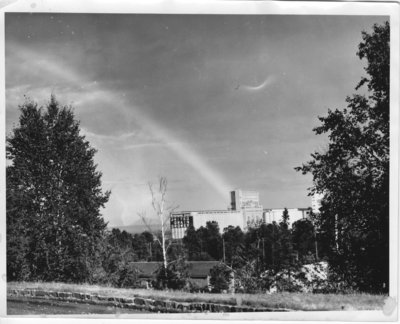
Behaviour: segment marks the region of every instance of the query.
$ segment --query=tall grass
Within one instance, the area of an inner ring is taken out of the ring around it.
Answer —
[[[39,282],[10,282],[6,285],[8,289],[36,289],[52,291],[75,292],[87,293],[113,297],[140,297],[165,300],[172,300],[182,302],[208,302],[233,305],[240,305],[256,307],[283,308],[294,310],[314,311],[315,310],[377,310],[382,309],[387,295],[374,295],[361,293],[349,294],[322,294],[300,293],[289,293],[285,292],[272,294],[222,294],[200,293],[192,293],[180,291],[166,291],[139,289],[132,289],[116,288],[105,286],[82,284],[75,284]]]

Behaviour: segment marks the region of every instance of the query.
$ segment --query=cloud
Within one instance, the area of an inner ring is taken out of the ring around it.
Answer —
[[[245,85],[239,86],[244,90],[246,90],[252,92],[257,92],[266,88],[273,84],[275,81],[275,77],[271,75],[272,76],[268,76],[261,84],[255,86]]]
[[[212,187],[220,196],[225,198],[226,194],[231,187],[221,174],[216,171],[209,165],[204,157],[199,154],[191,147],[182,141],[175,137],[172,131],[149,116],[145,113],[146,107],[141,107],[124,97],[117,91],[109,89],[99,82],[95,83],[86,76],[83,71],[75,70],[47,52],[36,52],[18,44],[7,42],[8,62],[15,59],[22,64],[22,70],[18,68],[18,63],[14,63],[15,72],[19,72],[19,79],[26,77],[24,71],[33,71],[42,83],[39,87],[49,87],[48,80],[56,80],[56,84],[63,87],[69,87],[76,86],[76,90],[82,85],[93,83],[91,89],[86,89],[82,93],[86,96],[86,100],[94,99],[94,94],[96,94],[97,100],[101,100],[101,104],[110,107],[116,107],[119,115],[126,119],[134,120],[136,125],[141,125],[141,130],[144,131],[144,135],[148,134],[152,136],[153,141],[164,143],[173,152],[179,157],[181,161],[191,166],[197,175],[198,175]],[[101,135],[85,130],[86,134],[101,141],[105,139],[114,140],[123,140],[135,135],[135,134],[126,133],[121,135]],[[109,112],[115,114],[115,109]],[[137,145],[143,145],[147,145],[142,143]],[[34,78],[31,83],[34,84]],[[29,65],[29,69],[25,68]],[[29,73],[28,76],[33,77]]]
[[[81,130],[82,134],[93,139],[104,141],[111,141],[113,142],[124,141],[139,134],[140,133],[136,131],[134,132],[129,132],[116,135],[112,134],[111,135],[99,134],[90,131],[83,127],[81,127]]]

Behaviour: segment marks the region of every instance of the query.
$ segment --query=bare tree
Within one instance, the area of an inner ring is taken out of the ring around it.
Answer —
[[[168,264],[167,257],[167,252],[171,244],[170,241],[167,245],[166,232],[168,230],[170,217],[171,212],[179,206],[167,206],[166,196],[167,190],[167,179],[164,177],[159,177],[158,190],[154,190],[154,185],[150,181],[148,184],[152,199],[151,201],[152,207],[157,217],[160,222],[161,236],[161,241],[149,224],[149,219],[144,211],[138,214],[141,219],[149,231],[162,248],[164,269],[166,269]]]

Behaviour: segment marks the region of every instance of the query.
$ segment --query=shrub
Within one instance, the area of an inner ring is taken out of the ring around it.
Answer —
[[[118,279],[116,283],[117,287],[123,288],[132,287],[136,287],[138,284],[139,276],[139,272],[135,267],[130,264],[124,264],[119,268],[118,275]]]
[[[228,291],[230,284],[231,274],[231,270],[225,265],[221,263],[212,268],[210,271],[210,283],[212,287],[212,292],[220,293],[224,291]]]
[[[276,272],[269,270],[263,273],[261,276],[267,283],[267,289],[271,291],[304,292],[321,292],[325,293],[332,292],[340,292],[335,290],[334,286],[328,278],[328,265],[325,261],[316,263],[304,265],[299,269],[295,271],[290,271],[286,269],[282,271]]]
[[[189,281],[189,285],[188,286],[189,292],[194,293],[208,292],[208,290],[207,285],[201,285],[195,282]]]
[[[163,266],[158,270],[157,275],[155,282],[153,282],[153,286],[157,289],[167,289],[165,288],[176,290],[181,290],[189,287],[188,281],[189,277],[187,268],[188,267],[184,259],[181,258],[175,261],[174,261],[167,265],[167,269]]]

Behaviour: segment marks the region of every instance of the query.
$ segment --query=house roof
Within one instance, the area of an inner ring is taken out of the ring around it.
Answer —
[[[206,278],[209,274],[211,269],[216,265],[220,263],[219,261],[187,261],[189,277],[194,278]],[[154,277],[156,274],[158,269],[162,266],[162,262],[132,262],[131,264],[140,272],[139,276],[143,278],[147,278]]]
[[[187,264],[188,264],[188,268],[189,276],[192,278],[203,278],[207,277],[210,273],[210,270],[215,266],[221,262],[218,261],[188,261]]]
[[[144,278],[153,277],[155,276],[158,269],[162,266],[162,262],[134,262],[130,263],[138,270],[139,270],[139,276]]]

